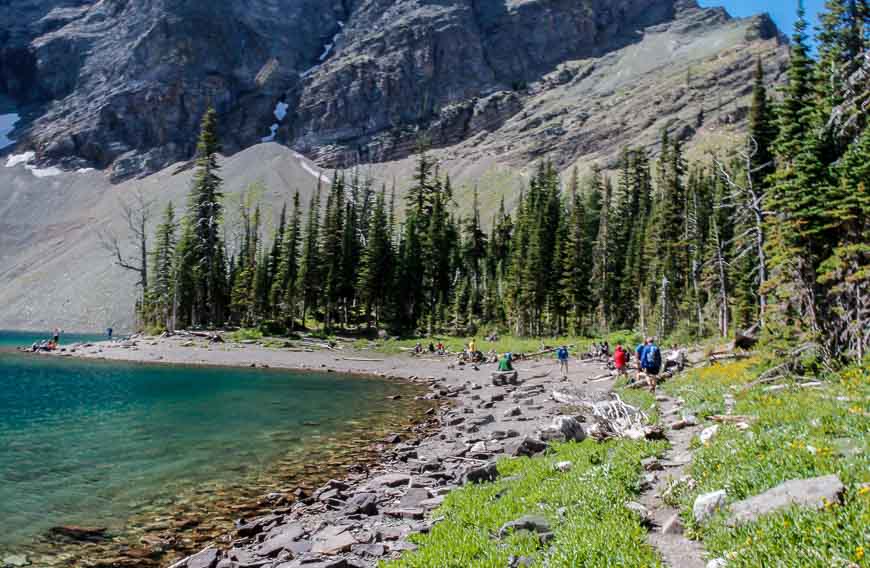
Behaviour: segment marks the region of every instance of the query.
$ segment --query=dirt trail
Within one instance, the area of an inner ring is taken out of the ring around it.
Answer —
[[[693,456],[689,446],[692,439],[702,428],[696,424],[679,430],[667,429],[667,435],[671,446],[659,463],[662,469],[655,472],[657,481],[641,494],[640,503],[648,509],[653,526],[648,534],[648,541],[660,554],[666,566],[677,568],[702,568],[706,567],[703,548],[700,542],[688,539],[683,533],[682,524],[679,518],[679,510],[667,505],[660,496],[666,489],[671,480],[675,481],[684,475]],[[663,395],[658,395],[656,399],[663,424],[669,424],[681,418],[682,405],[679,401]]]

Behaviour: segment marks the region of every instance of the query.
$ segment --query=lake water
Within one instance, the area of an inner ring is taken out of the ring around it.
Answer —
[[[196,495],[214,497],[250,482],[266,491],[280,463],[302,463],[314,459],[313,449],[347,437],[364,437],[367,431],[395,427],[397,421],[408,421],[411,395],[398,402],[386,398],[410,392],[408,384],[327,374],[304,374],[273,370],[178,367],[77,360],[21,354],[0,350],[0,554],[19,551],[39,542],[51,527],[61,525],[107,526],[112,533],[122,534],[145,513],[168,510],[181,505],[186,509],[214,510],[196,504]],[[25,334],[0,333],[0,345],[20,345]]]

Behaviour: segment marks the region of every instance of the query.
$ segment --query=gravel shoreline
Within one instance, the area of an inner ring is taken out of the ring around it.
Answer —
[[[89,359],[191,365],[239,366],[364,375],[407,380],[428,386],[432,406],[427,421],[385,438],[383,456],[377,465],[329,482],[314,491],[267,495],[277,503],[272,513],[255,519],[237,519],[234,532],[216,540],[201,552],[171,565],[175,568],[317,568],[370,567],[415,548],[407,539],[411,534],[428,531],[439,520],[430,514],[451,490],[463,485],[495,478],[495,460],[502,456],[531,455],[544,449],[541,432],[567,410],[551,396],[553,390],[573,391],[588,398],[604,398],[612,387],[613,380],[589,380],[604,373],[604,363],[571,361],[568,382],[562,382],[553,356],[517,363],[520,385],[493,386],[490,375],[494,365],[455,365],[452,357],[385,356],[348,349],[302,351],[184,338],[146,338],[125,342],[103,343],[81,346],[58,355]]]

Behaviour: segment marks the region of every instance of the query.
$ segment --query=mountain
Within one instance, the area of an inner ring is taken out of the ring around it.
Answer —
[[[654,147],[665,127],[697,154],[734,143],[744,128],[755,59],[762,58],[770,82],[781,80],[787,49],[768,16],[734,20],[721,8],[701,8],[692,0],[274,0],[192,2],[181,0],[23,0],[0,3],[0,21],[10,23],[0,31],[0,119],[16,119],[0,168],[0,326],[32,327],[56,322],[71,327],[100,327],[108,320],[120,328],[129,323],[134,289],[98,245],[97,229],[110,223],[122,232],[118,202],[138,187],[159,205],[169,199],[181,206],[189,175],[183,167],[193,154],[199,119],[209,104],[218,109],[230,194],[261,178],[274,209],[295,189],[311,192],[317,171],[363,164],[377,178],[402,184],[410,175],[416,142],[424,136],[458,185],[460,204],[476,183],[485,206],[516,194],[527,168],[538,159],[552,159],[562,171],[595,163],[610,169],[623,145]]]

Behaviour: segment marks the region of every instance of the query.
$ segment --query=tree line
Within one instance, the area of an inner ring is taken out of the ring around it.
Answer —
[[[608,175],[596,168],[583,177],[575,168],[564,181],[551,162],[540,162],[509,212],[503,199],[485,229],[477,189],[466,212],[457,207],[451,180],[424,149],[417,154],[413,179],[399,204],[396,188],[379,187],[358,172],[337,172],[325,188],[319,183],[309,202],[302,205],[298,191],[269,235],[259,205],[244,204],[239,224],[240,242],[233,250],[226,244],[216,113],[210,109],[203,118],[193,180],[186,210],[181,218],[169,204],[157,229],[139,309],[145,325],[170,328],[193,326],[260,326],[275,332],[292,331],[317,322],[326,329],[386,328],[396,333],[473,333],[482,328],[500,328],[519,335],[588,334],[617,329],[638,329],[664,337],[698,338],[758,326],[777,337],[820,341],[830,358],[866,354],[870,322],[867,221],[870,210],[870,131],[866,128],[869,12],[864,0],[829,0],[821,17],[815,59],[809,54],[806,18],[801,7],[791,42],[787,81],[776,97],[766,89],[762,61],[757,64],[746,141],[731,153],[688,163],[680,141],[663,132],[657,158],[642,148],[625,148],[615,172]]]

